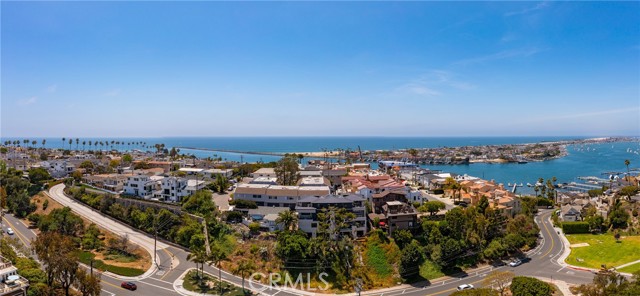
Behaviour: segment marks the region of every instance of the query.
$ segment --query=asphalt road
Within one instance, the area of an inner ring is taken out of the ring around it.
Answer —
[[[550,221],[551,210],[546,210],[537,215],[536,220],[541,230],[541,238],[539,246],[529,254],[530,261],[516,267],[503,266],[499,267],[487,267],[483,269],[442,281],[433,282],[426,286],[404,286],[385,290],[384,293],[371,291],[363,291],[362,295],[382,296],[405,295],[449,295],[461,284],[473,284],[478,287],[489,272],[493,270],[511,270],[517,275],[523,275],[549,278],[575,284],[586,283],[592,281],[593,273],[565,268],[556,262],[558,257],[563,253],[564,247],[559,236],[554,230]],[[188,269],[195,268],[195,264],[186,260],[187,254],[186,250],[162,243],[158,243],[158,266],[139,278],[132,281],[138,285],[138,291],[132,292],[123,289],[119,286],[122,281],[119,277],[103,274],[103,295],[178,295],[173,286],[175,281]],[[62,204],[71,207],[73,211],[83,216],[104,228],[119,234],[124,233],[128,234],[131,241],[138,244],[153,253],[153,238],[130,227],[101,214],[82,204],[72,200],[63,194],[64,184],[53,186],[49,193],[51,197]],[[254,287],[263,295],[278,296],[304,295],[295,291],[272,288],[256,283]],[[27,241],[35,236],[33,232],[14,218],[7,216],[7,221],[15,227],[16,235]],[[237,284],[241,284],[241,278],[223,271],[223,279]],[[205,271],[217,276],[217,269],[210,266],[205,266]]]

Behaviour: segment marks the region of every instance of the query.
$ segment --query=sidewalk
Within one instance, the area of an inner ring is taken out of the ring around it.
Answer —
[[[575,295],[569,290],[571,286],[567,283],[563,281],[557,280],[553,280],[548,278],[540,277],[534,277],[542,281],[555,285],[560,291],[564,296],[571,296]]]

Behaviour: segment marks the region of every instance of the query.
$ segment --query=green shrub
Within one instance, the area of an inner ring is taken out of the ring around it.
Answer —
[[[511,291],[513,296],[548,296],[552,295],[554,290],[549,284],[535,278],[529,277],[519,276],[514,277],[510,286]]]
[[[561,225],[564,233],[567,234],[574,234],[589,233],[590,228],[589,227],[589,223],[587,222],[562,222]]]
[[[106,264],[101,260],[93,260],[93,267],[99,270],[111,272],[118,275],[131,277],[138,276],[144,273],[145,271],[141,269],[115,266]],[[90,252],[81,252],[79,256],[79,261],[86,265],[90,265],[92,259],[96,256]]]

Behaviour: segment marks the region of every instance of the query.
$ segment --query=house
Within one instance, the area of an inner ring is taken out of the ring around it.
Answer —
[[[127,175],[117,174],[100,174],[98,175],[87,175],[82,178],[82,182],[89,185],[99,188],[114,192],[119,192],[124,189],[124,185],[128,177]]]
[[[182,198],[193,195],[196,191],[204,189],[205,185],[205,182],[201,180],[195,180],[171,176],[173,177],[166,177],[161,180],[161,192],[158,197],[165,201],[176,202],[180,202],[184,199]]]
[[[379,219],[379,224],[373,226],[377,227],[379,226],[387,230],[388,234],[391,235],[395,230],[412,229],[418,226],[417,219],[417,211],[412,205],[398,201],[386,201],[379,212],[371,213],[368,215],[371,220]]]
[[[29,287],[29,281],[18,274],[18,269],[8,260],[3,257],[0,257],[0,295],[5,296],[27,296],[27,291]]]
[[[297,185],[302,187],[307,186],[330,186],[330,182],[327,178],[323,177],[302,177],[297,183]]]
[[[123,188],[125,194],[135,196],[141,197],[146,199],[150,199],[157,195],[155,194],[161,190],[161,182],[164,177],[160,176],[150,176],[141,174],[137,174],[139,175],[128,176]]]
[[[564,221],[580,221],[581,219],[581,208],[580,206],[570,205],[565,205],[561,207],[560,218]]]
[[[251,177],[255,179],[255,178],[262,177],[277,177],[274,168],[260,168],[251,174]]]
[[[300,229],[312,237],[316,236],[319,222],[318,217],[318,212],[333,208],[343,208],[355,214],[356,218],[348,222],[349,226],[339,231],[350,236],[356,238],[364,236],[367,231],[365,198],[361,196],[353,194],[347,195],[337,195],[309,196],[303,197],[299,199],[295,207],[296,212],[299,214],[298,224]]]
[[[215,179],[218,175],[222,176],[226,178],[231,178],[233,175],[233,170],[231,169],[220,169],[212,168],[214,169],[209,169],[204,171],[204,173],[209,175],[212,179]]]
[[[73,172],[77,168],[73,164],[68,161],[63,159],[62,160],[41,161],[40,166],[46,169],[52,177],[57,178],[62,178],[67,176]]]
[[[279,213],[290,209],[287,207],[259,207],[256,209],[248,209],[248,217],[243,222],[245,225],[249,225],[250,223],[255,222],[259,223],[261,230],[266,231],[272,232],[278,230],[283,230],[283,225],[279,225],[276,221]]]

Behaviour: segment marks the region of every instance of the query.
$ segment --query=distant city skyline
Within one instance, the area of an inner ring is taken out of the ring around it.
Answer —
[[[640,136],[640,2],[627,2],[157,2],[2,2],[0,137],[118,137],[122,138],[188,136],[428,136]]]

